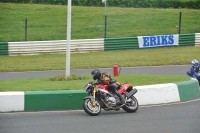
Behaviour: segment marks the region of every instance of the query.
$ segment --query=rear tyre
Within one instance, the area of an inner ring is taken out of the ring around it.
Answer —
[[[101,111],[101,107],[98,101],[96,99],[96,104],[94,105],[92,105],[91,99],[85,99],[83,103],[83,108],[84,110],[88,115],[95,116],[99,115]]]
[[[126,112],[131,113],[132,113],[137,111],[139,106],[138,103],[137,99],[133,96],[128,99],[127,100],[127,101],[123,107],[122,107]]]

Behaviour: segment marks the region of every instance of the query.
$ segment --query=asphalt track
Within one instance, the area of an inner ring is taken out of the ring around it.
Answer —
[[[4,113],[0,113],[0,133],[200,133],[200,98],[192,101],[184,103],[176,103],[167,105],[151,106],[140,107],[136,113],[127,113],[123,110],[117,111],[104,111],[98,116],[94,117],[88,116],[85,112],[81,110],[66,111],[54,111],[32,112],[22,112]],[[121,73],[133,73],[150,74],[185,75],[185,73],[189,68],[189,66],[165,66],[163,67],[148,67],[126,68],[122,68]],[[40,77],[51,76],[57,74],[65,74],[64,71],[48,71],[46,72],[26,72],[20,73],[16,72],[12,73],[0,73],[1,80],[9,79],[22,78]],[[90,70],[82,71],[84,70],[71,70],[78,74],[83,74],[90,73]],[[103,69],[107,72],[112,72],[112,69]],[[62,73],[57,73],[59,72],[64,72]]]
[[[40,112],[26,112],[8,113],[4,113],[0,114],[0,133],[200,133],[200,100],[187,103],[177,104],[173,105],[169,105],[150,107],[140,107],[136,113],[127,113],[123,110],[117,111],[103,111],[100,115],[95,117],[89,116],[82,110],[70,111],[62,111]]]
[[[186,75],[186,72],[189,70],[190,66],[191,65],[184,65],[178,66],[180,65],[177,65],[173,66],[153,66],[135,67],[122,67],[120,73],[127,74],[151,74],[176,75]],[[65,70],[53,70],[49,71],[39,71],[21,72],[0,72],[0,80],[5,80],[21,78],[30,78],[45,77],[54,76],[58,74],[63,75],[65,75]],[[92,69],[76,69],[70,71],[71,75],[73,73],[77,75],[90,74]],[[113,73],[113,69],[111,68],[101,68],[99,69],[103,72],[107,72],[111,74]]]

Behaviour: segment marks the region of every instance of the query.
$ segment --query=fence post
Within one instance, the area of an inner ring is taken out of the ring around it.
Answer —
[[[182,33],[181,32],[181,19],[182,13],[180,11],[179,18],[179,23],[178,30],[178,34]]]
[[[25,20],[25,41],[27,41],[27,17]]]

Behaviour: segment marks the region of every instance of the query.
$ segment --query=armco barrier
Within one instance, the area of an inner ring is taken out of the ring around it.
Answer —
[[[136,86],[134,87],[138,89],[138,91],[135,95],[136,99],[137,98],[139,105],[144,105],[159,104],[163,103],[178,102],[180,101],[179,92],[177,87],[176,84],[170,83],[166,84],[160,84],[154,85],[140,86]]]
[[[58,91],[37,91],[15,92],[0,92],[0,112],[19,111],[31,111],[52,110],[57,110],[78,109],[82,109],[82,106],[83,98],[87,96],[87,93],[83,90],[62,90]],[[198,81],[194,79],[190,79],[192,80],[182,82],[174,83],[160,84],[144,86],[136,86],[134,87],[138,89],[138,92],[134,96],[138,99],[139,105],[143,105],[158,104],[176,102],[194,99],[200,96],[200,91],[198,83]]]
[[[0,42],[0,56],[3,55],[30,55],[35,54],[56,53],[65,53],[66,51],[67,40],[54,40],[52,41],[33,41],[13,42],[7,42],[9,43]],[[103,51],[115,50],[134,49],[139,49],[138,37],[123,37],[119,38],[109,38],[89,39],[85,39],[71,40],[70,49],[71,52],[78,53],[84,52]],[[193,34],[179,34],[179,46],[199,46],[200,44],[200,33],[197,33]],[[169,46],[171,45],[167,45],[167,47]]]
[[[9,55],[29,55],[36,54],[55,53],[64,53],[66,52],[67,44],[67,40],[56,40],[52,41],[32,41],[14,42],[10,42],[8,43],[9,47]],[[88,52],[99,51],[103,51],[104,49],[104,39],[79,39],[75,40],[71,40],[70,45],[70,52],[77,53]]]
[[[195,34],[180,34],[179,37],[179,46],[195,46]]]
[[[0,55],[8,55],[8,42],[0,42]]]
[[[24,111],[24,92],[0,92],[0,112],[18,111]]]
[[[180,82],[176,83],[176,84],[178,87],[180,98],[181,101],[190,100],[195,98],[199,96],[200,96],[200,90],[199,85],[197,80],[192,78],[192,79],[188,81]]]
[[[126,37],[122,38],[105,38],[104,41],[104,50],[106,51],[113,50],[117,50],[132,49],[137,49],[139,48],[138,41],[137,37]]]
[[[195,46],[200,46],[200,33],[196,33],[195,36]]]
[[[24,109],[25,111],[40,110],[52,110],[71,109],[80,109],[82,106],[83,98],[88,94],[83,90],[62,90],[58,91],[26,91],[25,94],[25,105]]]

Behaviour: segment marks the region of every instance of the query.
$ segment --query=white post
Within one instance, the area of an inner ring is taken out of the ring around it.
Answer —
[[[102,0],[102,3],[106,4],[105,5],[105,10],[104,15],[106,15],[106,6],[107,0]]]
[[[106,6],[107,0],[105,0],[105,17],[106,15]]]
[[[70,76],[70,48],[71,34],[71,0],[68,0],[68,13],[67,17],[68,15],[67,20],[67,42],[66,57],[66,75],[64,76]]]
[[[104,18],[104,38],[106,38],[107,24],[107,20],[106,9],[106,5],[107,0],[102,0],[102,4],[103,2],[105,5]]]

